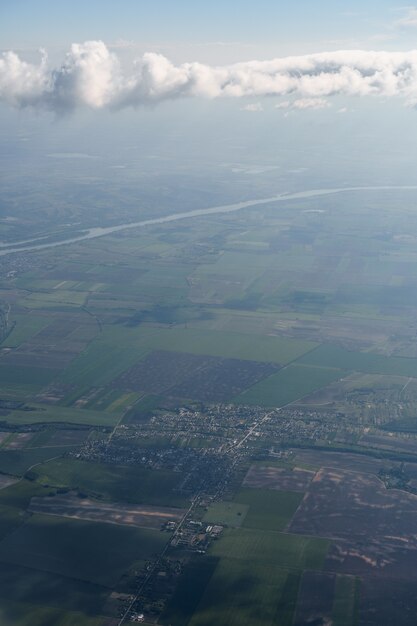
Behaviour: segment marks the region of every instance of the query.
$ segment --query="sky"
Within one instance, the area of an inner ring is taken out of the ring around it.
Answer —
[[[413,7],[389,0],[353,0],[349,2],[298,0],[294,2],[279,0],[203,0],[152,0],[72,0],[68,2],[61,0],[2,0],[0,4],[0,35],[3,49],[66,48],[72,43],[100,39],[108,44],[122,41],[182,48],[194,44],[197,61],[207,55],[207,51],[198,51],[199,46],[211,44],[226,44],[247,55],[251,52],[244,48],[251,47],[253,52],[267,48],[279,54],[291,53],[316,52],[331,48],[358,45],[369,47],[374,44],[379,49],[382,42],[391,47],[397,45],[400,50],[411,44],[415,38],[415,29],[407,27],[407,20],[411,21]]]
[[[7,172],[21,172],[22,163],[45,163],[45,170],[52,168],[50,154],[115,154],[115,168],[132,143],[136,156],[175,154],[178,160],[215,164],[219,159],[219,145],[223,160],[249,160],[281,168],[287,154],[300,185],[309,186],[313,177],[350,184],[365,178],[415,183],[414,165],[417,151],[417,6],[386,0],[317,1],[259,0],[255,1],[147,0],[0,0],[0,154],[7,155]]]

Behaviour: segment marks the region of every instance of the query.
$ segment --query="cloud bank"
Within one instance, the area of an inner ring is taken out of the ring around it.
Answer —
[[[279,58],[267,61],[249,61],[226,66],[211,66],[195,62],[176,65],[162,55],[148,52],[134,63],[133,70],[126,74],[116,54],[101,41],[90,41],[72,45],[60,67],[50,67],[46,53],[42,52],[40,64],[27,63],[14,52],[5,52],[0,58],[0,100],[18,108],[30,106],[49,109],[59,113],[86,106],[92,109],[135,107],[183,97],[217,98],[224,97],[232,98],[277,96],[290,97],[303,104],[297,108],[311,108],[333,96],[364,96],[401,97],[408,106],[417,106],[417,50],[406,52],[339,51]]]

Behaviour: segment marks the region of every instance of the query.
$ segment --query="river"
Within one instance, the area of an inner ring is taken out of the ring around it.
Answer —
[[[309,190],[292,193],[284,193],[266,198],[245,201],[239,203],[183,212],[135,222],[126,223],[114,226],[93,228],[86,230],[82,234],[71,238],[45,243],[38,243],[47,237],[47,235],[40,238],[7,244],[0,243],[0,257],[20,252],[41,250],[69,244],[100,237],[124,230],[138,228],[198,217],[239,211],[243,209],[273,202],[282,202],[290,200],[307,198],[347,192],[362,191],[372,191],[417,190],[417,186],[369,186],[367,187],[353,187]]]

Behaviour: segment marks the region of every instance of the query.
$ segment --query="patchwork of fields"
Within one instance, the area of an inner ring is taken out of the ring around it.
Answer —
[[[42,251],[0,278],[1,341],[0,346],[0,623],[6,626],[116,626],[134,597],[135,610],[146,613],[146,623],[177,626],[408,626],[417,608],[413,586],[417,578],[415,563],[417,360],[415,316],[416,244],[404,235],[417,226],[412,216],[378,195],[366,207],[343,194],[333,198],[299,199],[229,214],[156,225]],[[383,213],[381,233],[375,236],[375,206]]]

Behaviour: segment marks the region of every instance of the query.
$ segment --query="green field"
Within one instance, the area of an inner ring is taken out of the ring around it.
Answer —
[[[101,613],[108,593],[108,588],[91,583],[57,575],[36,569],[23,567],[6,563],[0,562],[0,615],[16,619],[16,623],[21,624],[18,620],[20,611],[28,611],[33,620],[33,624],[50,624],[47,620],[40,622],[36,621],[38,613],[47,615],[47,611],[62,612],[59,620],[64,620],[64,613],[69,612],[78,612],[80,623],[84,623],[82,619],[92,619],[92,617]],[[55,625],[55,620],[50,623]],[[31,625],[31,621],[26,622]],[[61,621],[56,622],[60,625]]]
[[[149,350],[144,344],[143,337],[122,327],[114,327],[107,329],[94,340],[87,347],[66,369],[59,378],[63,383],[73,385],[82,391],[94,386],[106,385],[123,371],[145,356]]]
[[[91,617],[79,612],[67,611],[41,606],[23,603],[14,603],[6,600],[0,603],[0,623],[4,626],[97,626],[102,626],[103,622],[103,618],[99,617]]]
[[[300,493],[269,490],[265,489],[243,489],[236,496],[236,501],[245,504],[250,507],[242,525],[246,528],[265,530],[284,530],[291,520],[303,498],[304,494]]]
[[[2,539],[14,531],[25,521],[26,517],[25,512],[15,507],[0,504],[0,540]]]
[[[23,475],[30,467],[34,465],[62,455],[67,452],[74,450],[74,448],[69,446],[54,446],[42,448],[27,448],[19,450],[0,450],[0,472],[7,473],[18,476]]]
[[[147,395],[138,400],[130,410],[126,412],[123,418],[123,424],[127,424],[140,422],[147,421],[158,408],[162,402],[162,398],[154,395]]]
[[[114,426],[122,413],[103,411],[78,409],[73,407],[54,406],[37,404],[30,403],[31,410],[13,410],[6,416],[5,420],[10,424],[17,425],[41,423],[62,423],[79,424],[97,426]]]
[[[295,572],[290,572],[272,563],[253,562],[246,560],[222,559],[216,569],[208,585],[205,593],[195,613],[189,623],[190,626],[254,626],[291,626],[293,614],[296,602],[299,582],[299,574]]]
[[[61,459],[44,464],[35,468],[37,483],[59,487],[68,487],[76,489],[96,497],[114,501],[173,506],[182,506],[185,502],[184,498],[173,492],[173,488],[181,482],[183,476],[179,473],[166,470],[149,470],[139,466],[130,466],[124,467],[79,461],[72,459]]]
[[[253,561],[253,562],[272,563],[277,566],[285,568],[302,569],[322,569],[329,543],[326,539],[313,538],[270,531],[262,531],[251,529],[243,528],[241,529],[226,529],[219,541],[215,542],[209,552],[213,556]]]
[[[142,562],[159,552],[167,540],[166,536],[158,531],[111,524],[104,524],[74,520],[52,516],[33,515],[28,521],[0,543],[0,561],[26,567],[38,569],[52,573],[111,587],[116,584],[124,572],[137,562]]]
[[[11,507],[18,509],[23,513],[24,513],[29,505],[31,498],[37,496],[47,496],[51,491],[55,494],[54,490],[49,489],[49,488],[25,479],[21,479],[16,483],[4,489],[0,490],[0,505]]]
[[[29,309],[58,309],[65,310],[66,307],[79,307],[84,304],[87,293],[65,290],[56,290],[51,292],[35,292],[24,298],[19,302],[21,305]]]
[[[215,523],[232,527],[240,527],[244,522],[249,509],[248,503],[241,504],[239,498],[237,502],[218,502],[211,504],[208,510],[204,516],[203,521],[209,523]]]
[[[188,623],[190,619],[197,607],[214,572],[220,559],[209,557],[203,559],[199,559],[192,561],[185,567],[175,591],[173,597],[169,600],[161,619],[162,624],[169,624],[172,626],[183,626]]]
[[[103,618],[93,617],[102,614],[108,591],[104,586],[112,586],[123,573],[134,563],[140,564],[143,560],[160,551],[166,540],[166,536],[158,532],[112,525],[79,522],[46,516],[29,516],[25,511],[33,496],[47,496],[55,491],[51,486],[44,487],[33,481],[23,480],[0,491],[0,611],[1,623],[26,626],[50,624],[54,626],[100,626]]]
[[[332,618],[334,626],[357,626],[359,619],[359,591],[360,579],[354,576],[347,576],[339,575],[336,577],[335,590],[335,595],[333,603],[333,607]]]
[[[314,348],[317,344],[307,341],[260,335],[251,335],[242,333],[206,330],[201,330],[190,328],[174,328],[172,329],[162,329],[154,335],[148,345],[153,349],[159,349],[230,358],[270,362],[285,364],[299,357]]]
[[[25,315],[13,315],[12,321],[16,323],[12,331],[1,344],[2,347],[17,347],[44,328],[51,322],[50,318],[29,314]]]
[[[129,406],[133,405],[139,397],[139,394],[134,392],[128,393],[115,389],[102,388],[104,389],[85,405],[85,409],[92,410],[105,410],[106,412],[113,413],[117,412],[118,414]]]
[[[177,327],[171,328],[141,327],[135,328],[113,327],[106,330],[98,337],[73,361],[59,378],[63,383],[75,385],[83,389],[93,386],[105,385],[125,370],[154,350],[161,350],[185,352],[196,354],[285,364],[303,355],[317,345],[311,342],[268,336]]]
[[[13,385],[18,386],[16,387],[28,386],[34,390],[37,390],[51,382],[57,375],[57,370],[50,368],[30,367],[26,366],[6,365],[7,357],[0,366],[0,378],[2,386]]]
[[[234,402],[238,404],[258,405],[269,407],[280,407],[300,399],[318,389],[325,386],[342,377],[343,371],[339,369],[301,365],[296,363],[290,365],[258,383],[235,398]]]
[[[390,356],[390,357],[374,353],[349,351],[334,345],[327,344],[320,346],[308,354],[302,357],[299,362],[314,366],[331,367],[340,368],[346,370],[352,370],[367,373],[411,377],[417,378],[417,358],[411,358]]]

